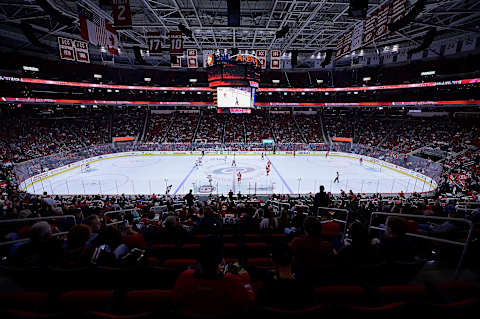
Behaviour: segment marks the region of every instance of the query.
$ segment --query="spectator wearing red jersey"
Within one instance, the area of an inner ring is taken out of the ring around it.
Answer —
[[[305,236],[295,238],[290,244],[294,257],[294,261],[295,269],[308,271],[316,268],[333,264],[335,252],[331,243],[325,240],[322,236],[322,224],[316,217],[306,217],[303,224]]]
[[[251,287],[248,273],[244,272],[236,274],[226,272],[221,265],[223,262],[223,245],[220,239],[214,236],[208,236],[201,244],[198,260],[200,264],[200,268],[196,270],[188,270],[184,272],[178,277],[173,290],[174,300],[177,311],[186,316],[230,316],[244,311],[251,305],[254,300],[255,295]]]

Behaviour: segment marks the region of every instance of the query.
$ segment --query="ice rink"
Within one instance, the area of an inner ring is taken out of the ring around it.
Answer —
[[[45,191],[52,194],[165,194],[168,187],[170,194],[185,194],[191,189],[198,194],[227,194],[231,189],[234,193],[251,194],[301,194],[317,192],[320,185],[324,185],[327,192],[338,193],[342,190],[365,193],[425,192],[432,190],[433,186],[422,179],[371,163],[362,163],[357,159],[331,155],[327,157],[318,155],[271,155],[263,159],[257,154],[235,156],[236,165],[232,165],[234,155],[205,155],[199,165],[195,164],[200,157],[193,155],[155,155],[111,158],[91,163],[88,172],[82,172],[77,168],[36,182],[28,187],[28,192],[40,194]],[[268,159],[273,163],[269,176],[265,173]],[[334,182],[337,171],[339,175],[339,182]],[[242,178],[238,182],[237,173],[242,173]]]

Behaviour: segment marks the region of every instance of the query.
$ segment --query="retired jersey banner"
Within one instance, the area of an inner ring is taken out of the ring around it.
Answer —
[[[458,40],[450,40],[445,44],[444,55],[448,55],[455,54],[457,49],[457,44]]]
[[[365,22],[363,38],[363,44],[365,45],[369,43],[374,40],[373,39],[375,34],[376,21],[377,17],[377,11],[374,11],[366,20]]]
[[[352,36],[353,30],[349,30],[344,34],[343,43],[342,56],[347,55],[350,53],[351,48]]]
[[[75,50],[73,44],[73,40],[68,38],[58,37],[59,49],[60,54],[60,58],[66,60],[75,61]]]
[[[171,62],[171,67],[174,68],[180,68],[181,66],[181,56],[177,55],[174,55],[176,58],[175,62]]]
[[[362,46],[363,34],[363,30],[364,26],[363,21],[362,22],[357,24],[354,28],[352,33],[351,50],[354,51],[361,48]]]
[[[187,67],[190,68],[198,68],[198,63],[197,50],[195,49],[188,49],[187,52]]]
[[[401,19],[405,16],[406,10],[406,4],[407,0],[393,0],[392,3],[392,10],[389,24],[394,23]]]
[[[375,39],[379,39],[387,33],[388,29],[387,30],[388,15],[390,7],[390,2],[384,4],[378,11],[376,23]]]
[[[114,26],[116,30],[125,29],[132,29],[132,19],[130,5],[130,0],[112,0],[112,13],[114,20]]]
[[[169,35],[170,41],[170,53],[177,54],[182,54],[184,49],[183,46],[184,44],[183,35],[181,31],[170,31]]]
[[[157,56],[162,54],[162,37],[161,39],[162,34],[159,32],[147,32],[146,37],[149,53],[149,55],[153,56]]]
[[[336,57],[335,55],[336,59],[337,59],[341,57],[343,53],[344,35],[343,33],[337,40],[337,44]]]
[[[462,46],[461,49],[462,52],[467,51],[474,50],[476,45],[476,37],[471,36],[473,35],[467,35],[463,40]]]
[[[267,51],[265,50],[256,50],[256,55],[260,64],[262,69],[266,69],[266,61]]]
[[[75,52],[76,60],[79,62],[86,63],[90,63],[89,55],[88,44],[87,42],[75,40],[74,43]]]

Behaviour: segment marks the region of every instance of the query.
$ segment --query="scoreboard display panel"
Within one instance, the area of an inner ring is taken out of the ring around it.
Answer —
[[[220,108],[252,108],[254,105],[254,101],[255,89],[250,87],[217,87],[217,106]]]

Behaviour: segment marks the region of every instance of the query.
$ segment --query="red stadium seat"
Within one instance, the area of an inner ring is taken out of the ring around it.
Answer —
[[[101,312],[105,310],[113,300],[113,295],[112,291],[106,290],[86,290],[82,291],[73,291],[62,293],[59,297],[59,302],[62,310],[69,313],[82,313],[90,311],[99,311]]]
[[[341,306],[357,306],[366,305],[368,298],[365,289],[360,286],[337,285],[333,286],[327,286],[319,287],[315,289],[315,294],[319,303],[324,304],[334,305]]]
[[[124,311],[127,313],[142,313],[146,312],[161,313],[167,313],[172,310],[172,290],[134,290],[126,293],[124,297]]]
[[[426,304],[429,300],[427,292],[425,288],[421,286],[417,285],[397,285],[395,286],[382,286],[377,289],[378,294],[381,300],[385,304],[390,304],[400,302],[404,302],[408,304]]]
[[[195,259],[168,259],[163,262],[162,265],[164,267],[179,269],[185,269],[189,267],[189,266],[193,266],[197,264],[197,260]]]

